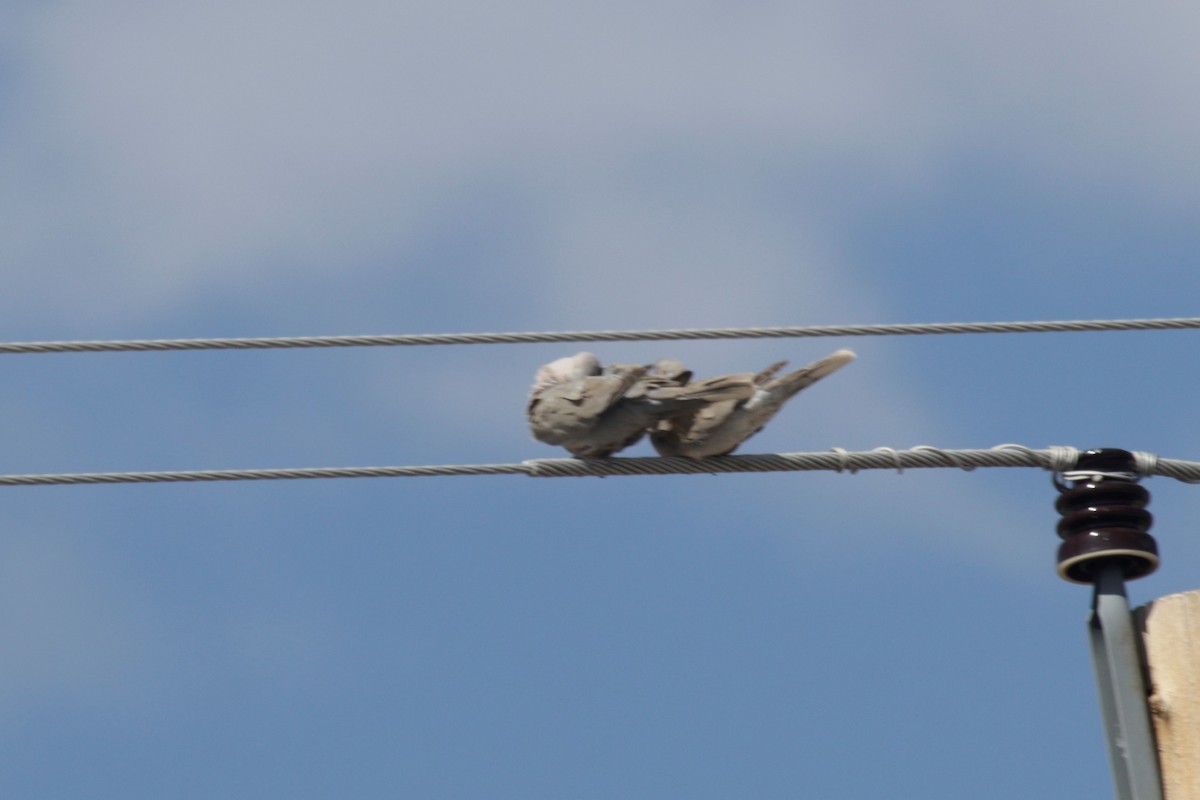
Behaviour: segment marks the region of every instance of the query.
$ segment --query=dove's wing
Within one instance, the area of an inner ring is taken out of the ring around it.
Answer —
[[[698,381],[687,387],[697,397],[707,399],[707,403],[686,405],[660,420],[651,433],[651,440],[657,451],[664,456],[689,455],[696,446],[705,442],[712,430],[720,428],[739,405],[753,397],[758,390],[755,385],[756,373],[737,373]],[[776,369],[786,362],[781,362]]]
[[[804,388],[829,375],[854,360],[854,352],[847,350],[840,350],[827,357],[779,378],[772,378],[787,362],[780,362],[753,376],[757,389],[749,399],[717,402],[665,419],[657,425],[651,436],[652,442],[659,453],[666,456],[679,455],[697,458],[731,453],[743,442],[761,429],[789,399]]]
[[[579,412],[583,417],[599,416],[618,402],[632,389],[645,374],[645,369],[639,367],[630,369],[617,374],[607,374],[583,379],[576,395]]]
[[[603,374],[560,383],[534,393],[527,408],[527,414],[534,438],[549,444],[564,444],[576,438],[586,437],[602,418],[645,373],[644,367],[621,374]]]
[[[713,433],[721,431],[727,424],[743,399],[723,400],[684,410],[660,421],[651,434],[651,441],[658,453],[664,456],[682,456],[699,457],[724,453],[706,452]]]
[[[701,381],[683,386],[651,386],[646,393],[650,399],[668,402],[674,401],[677,407],[683,407],[687,404],[694,405],[699,401],[714,403],[727,400],[732,401],[742,400],[752,397],[757,390],[751,380],[752,376],[748,373],[744,375],[727,375]],[[647,381],[654,380],[648,377]]]

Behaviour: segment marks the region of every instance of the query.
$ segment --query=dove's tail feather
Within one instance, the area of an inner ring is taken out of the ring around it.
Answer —
[[[753,376],[753,380],[754,384],[761,386],[765,384],[789,363],[787,360],[776,362]]]
[[[821,379],[835,372],[856,359],[856,354],[848,349],[841,349],[815,362],[769,382],[763,388],[780,399],[785,400]]]

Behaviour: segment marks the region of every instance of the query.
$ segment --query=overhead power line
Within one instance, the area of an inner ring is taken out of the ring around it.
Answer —
[[[884,447],[855,453],[837,447],[830,451],[726,456],[701,459],[645,457],[598,459],[555,458],[530,460],[511,464],[180,471],[0,475],[0,486],[11,486],[311,479],[328,478],[463,476],[474,475],[526,475],[532,477],[604,477],[630,475],[707,474],[738,472],[814,471],[855,472],[874,469],[896,470],[934,468],[955,468],[969,471],[979,467],[1037,467],[1057,473],[1071,471],[1080,453],[1072,447],[1054,447],[1038,450],[1008,443],[990,449],[946,450],[925,445],[902,451]],[[1133,452],[1138,474],[1164,476],[1187,482],[1200,482],[1200,462],[1164,459],[1150,453]]]
[[[779,327],[668,329],[660,330],[498,333],[232,338],[149,339],[137,340],[14,342],[0,344],[0,354],[144,351],[262,349],[491,344],[578,342],[696,340],[962,334],[1168,330],[1200,328],[1200,318],[1159,318],[1155,319],[897,324]]]

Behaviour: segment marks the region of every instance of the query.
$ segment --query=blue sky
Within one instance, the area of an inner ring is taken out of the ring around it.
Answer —
[[[1009,3],[996,9],[942,2],[685,3],[83,2],[7,3],[0,39],[0,340],[153,338],[1196,316],[1200,108],[1194,101],[1200,11],[1178,4]],[[7,797],[782,798],[1104,796],[1111,788],[1083,631],[1089,592],[1054,577],[1054,495],[1048,475],[1032,470],[545,479],[506,477],[3,489],[0,551],[0,782]],[[533,345],[4,357],[2,473],[514,462],[558,453],[530,439],[521,412],[536,367],[578,346]],[[795,400],[743,453],[907,446],[1115,446],[1195,459],[1193,332],[597,344],[602,360],[641,361],[674,354],[705,375],[808,360],[851,345],[860,360]],[[1151,479],[1163,568],[1130,588],[1136,602],[1197,586],[1196,488]]]

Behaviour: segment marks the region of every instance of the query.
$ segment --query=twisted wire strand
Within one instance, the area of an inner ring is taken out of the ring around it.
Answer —
[[[1079,453],[1072,447],[1056,447],[1040,450],[1006,443],[989,449],[947,450],[925,445],[903,450],[884,447],[869,451],[851,452],[838,447],[830,451],[725,456],[701,459],[645,457],[598,459],[548,458],[509,464],[178,471],[32,474],[0,475],[0,486],[148,483],[382,477],[432,477],[523,474],[532,477],[604,477],[630,475],[711,474],[738,472],[828,471],[856,473],[861,470],[886,469],[902,472],[906,469],[952,468],[970,471],[979,467],[1036,467],[1056,473],[1073,468]],[[1149,453],[1134,452],[1140,474],[1165,476],[1189,483],[1200,483],[1200,462],[1165,459]]]
[[[1200,328],[1200,317],[1113,320],[890,324],[778,327],[668,329],[656,330],[490,333],[235,338],[215,338],[22,342],[0,343],[0,354],[142,351],[214,350],[490,344],[518,344],[531,343],[695,340],[961,334],[1164,330]]]
[[[522,464],[499,464],[495,465],[436,465],[430,466],[255,469],[81,473],[66,473],[11,475],[0,475],[0,486],[22,486],[76,484],[163,483],[338,478],[387,477],[422,477],[509,474],[524,474],[528,471]]]

